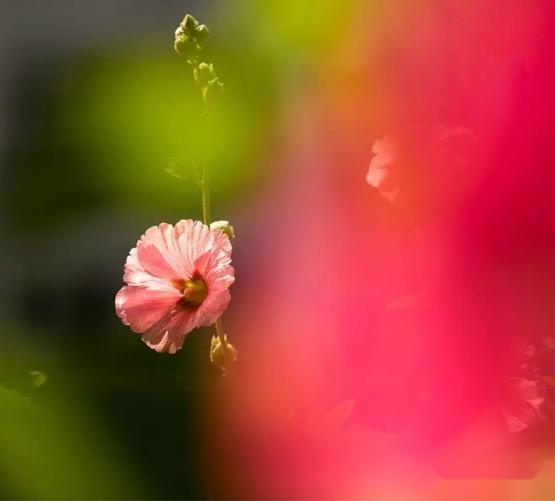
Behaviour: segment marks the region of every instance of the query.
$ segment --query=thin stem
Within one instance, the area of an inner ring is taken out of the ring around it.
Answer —
[[[205,160],[202,164],[202,177],[201,184],[202,204],[203,220],[205,224],[209,226],[211,222],[210,198],[209,175],[209,168]]]
[[[205,160],[202,164],[202,175],[201,186],[202,204],[203,220],[205,224],[209,226],[211,221],[210,195],[209,176],[209,168],[207,163]],[[215,326],[217,334],[225,349],[226,344],[225,341],[225,333],[221,317],[216,320]]]
[[[224,347],[226,347],[226,343],[224,342],[225,338],[225,333],[223,325],[223,323],[220,316],[216,321],[215,325],[218,336]]]
[[[202,167],[200,183],[202,203],[202,215],[204,224],[210,227],[211,219],[210,194],[210,175],[208,162],[205,160],[201,162]],[[218,337],[226,353],[227,351],[227,343],[223,324],[221,317],[216,320],[215,325]],[[200,71],[199,62],[198,58],[189,62],[193,67],[193,74],[198,82],[194,71]],[[206,104],[206,98],[203,92],[203,99]],[[206,115],[208,115],[208,110],[206,110]],[[213,67],[210,71],[213,72]]]

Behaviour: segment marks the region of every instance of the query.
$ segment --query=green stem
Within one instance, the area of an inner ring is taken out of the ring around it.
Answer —
[[[202,163],[202,176],[201,185],[202,203],[203,221],[208,227],[211,222],[210,197],[209,176],[209,169],[206,161]]]
[[[206,225],[209,226],[211,222],[210,194],[209,177],[209,168],[207,163],[205,160],[202,164],[202,175],[201,186],[202,204],[203,220]],[[224,347],[226,346],[225,339],[225,333],[221,317],[216,320],[215,326],[218,336]]]
[[[210,227],[211,219],[210,194],[210,175],[208,162],[205,159],[202,163],[202,178],[200,183],[202,202],[202,215],[204,224]],[[221,318],[216,319],[215,326],[218,337],[226,350],[227,344],[225,338],[225,332]],[[193,73],[198,67],[198,60],[193,62]]]
[[[223,323],[220,316],[216,321],[215,325],[218,336],[224,347],[228,344],[224,342],[225,337],[225,333],[223,325]]]

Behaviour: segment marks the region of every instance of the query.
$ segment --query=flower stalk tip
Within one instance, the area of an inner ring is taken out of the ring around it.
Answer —
[[[193,67],[193,75],[194,79],[199,86],[204,103],[208,105],[218,100],[224,87],[223,83],[217,74],[212,63],[201,60],[201,52],[209,36],[209,30],[207,26],[198,22],[193,16],[187,14],[175,31],[174,49],[181,56],[185,58],[187,63]]]
[[[174,50],[181,56],[185,57],[190,64],[195,63],[199,53],[209,36],[209,31],[206,25],[200,24],[192,15],[187,14],[175,31]]]

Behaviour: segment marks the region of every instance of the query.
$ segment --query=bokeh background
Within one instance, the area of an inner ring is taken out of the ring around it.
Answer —
[[[553,134],[555,130],[555,5],[549,0],[506,0],[280,1],[0,0],[0,465],[1,498],[128,498],[525,499],[555,499],[553,448],[555,241]],[[213,218],[230,220],[235,225],[234,260],[237,278],[225,324],[240,356],[233,379],[225,382],[208,360],[211,329],[193,331],[179,354],[165,357],[150,350],[115,317],[114,304],[126,256],[146,227],[201,216],[200,197],[191,172],[191,159],[201,156],[211,160]],[[188,67],[173,51],[173,31],[187,11],[209,26],[212,33],[206,50],[227,90],[208,126]],[[394,203],[365,181],[374,142],[386,135],[394,136],[402,149],[391,182],[401,188]],[[528,380],[535,391],[524,394],[510,384]]]

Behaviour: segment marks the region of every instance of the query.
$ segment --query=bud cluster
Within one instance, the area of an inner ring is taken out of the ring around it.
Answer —
[[[194,17],[189,14],[187,14],[175,31],[175,36],[174,47],[176,52],[180,55],[187,58],[188,62],[194,62],[198,57],[198,52],[200,52],[209,35],[209,29],[204,25],[199,23]]]
[[[187,63],[193,66],[193,75],[195,80],[201,89],[202,97],[205,103],[211,103],[216,100],[223,89],[224,85],[218,77],[215,71],[213,64],[201,61],[201,52],[209,35],[209,31],[206,25],[200,23],[191,15],[187,14],[178,27],[175,32],[174,48],[177,53],[186,59]]]

